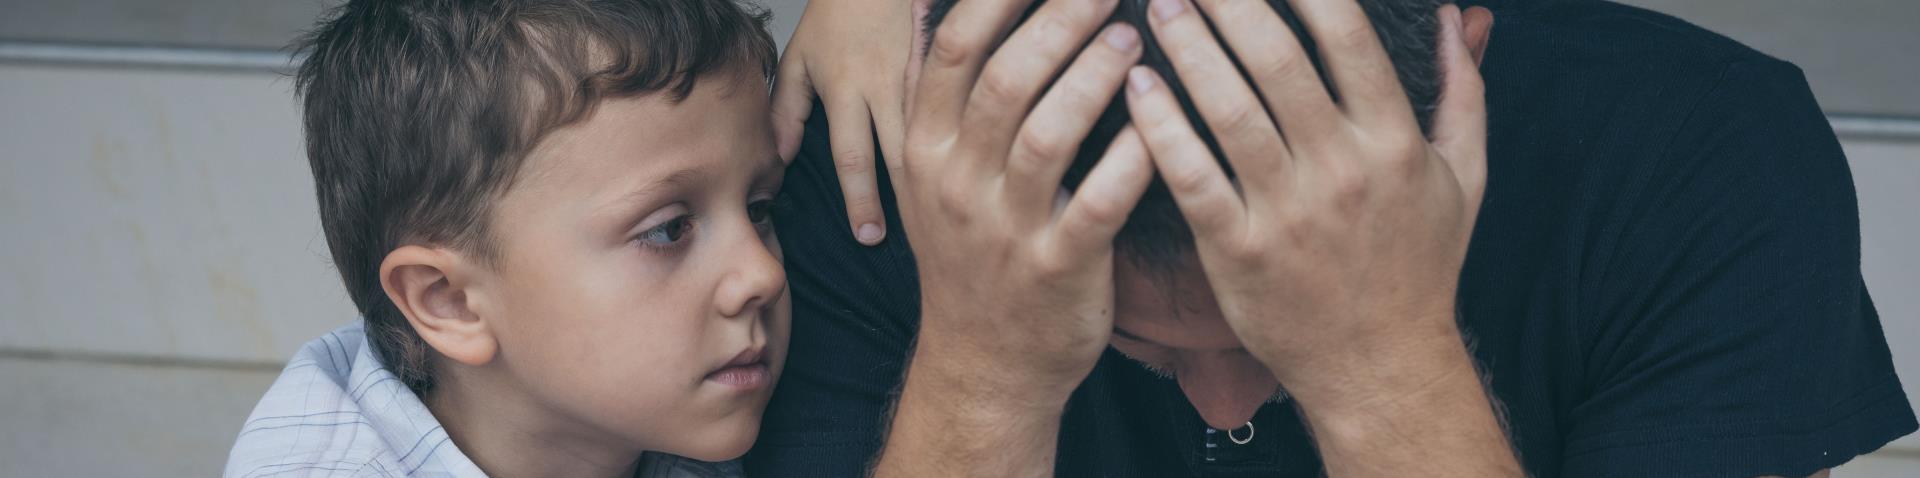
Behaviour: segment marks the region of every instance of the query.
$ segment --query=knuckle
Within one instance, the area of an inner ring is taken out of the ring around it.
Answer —
[[[1086,201],[1081,208],[1081,213],[1087,224],[1108,225],[1121,223],[1126,220],[1130,212],[1115,201],[1094,199]]]
[[[1355,168],[1337,168],[1329,183],[1331,204],[1336,211],[1344,213],[1355,211],[1365,204],[1369,191],[1368,182],[1363,174]]]
[[[1065,141],[1061,139],[1061,135],[1044,126],[1033,125],[1021,130],[1015,144],[1015,157],[1029,159],[1055,159],[1067,155]]]
[[[1040,254],[1031,262],[1034,273],[1045,282],[1053,282],[1069,274],[1070,268],[1059,254]]]
[[[966,63],[972,56],[977,49],[972,38],[956,28],[942,30],[935,34],[926,56],[927,61],[939,66],[954,66]]]
[[[871,153],[863,150],[851,148],[837,148],[833,153],[835,168],[842,174],[854,174],[871,172],[873,166],[873,159]]]
[[[946,188],[935,196],[936,205],[944,214],[963,223],[968,222],[971,218],[970,213],[975,200],[962,193],[956,193],[953,188]]]
[[[1370,25],[1363,23],[1341,26],[1331,33],[1328,41],[1337,49],[1343,51],[1351,51],[1363,49],[1372,43],[1378,41],[1373,30]]]
[[[1394,135],[1397,139],[1385,141],[1385,153],[1391,161],[1402,164],[1417,164],[1427,156],[1427,143],[1417,134],[1404,134]]]
[[[1262,132],[1261,123],[1266,120],[1263,110],[1258,109],[1246,104],[1236,104],[1222,112],[1217,131],[1230,138],[1248,136]]]
[[[867,215],[871,211],[878,211],[880,206],[877,195],[867,192],[859,192],[849,189],[845,194],[845,202],[847,210],[851,214]]]
[[[1268,55],[1252,67],[1255,78],[1285,78],[1300,74],[1304,68],[1309,66],[1304,55],[1284,53],[1277,53]]]
[[[905,167],[919,160],[937,157],[942,153],[942,148],[932,141],[916,135],[911,135],[905,146],[903,151],[906,156],[905,160],[901,166]]]
[[[1185,166],[1176,168],[1169,168],[1163,175],[1163,180],[1171,190],[1187,194],[1196,193],[1204,190],[1208,183],[1207,175],[1200,168],[1192,166]]]
[[[982,76],[978,86],[980,98],[993,104],[1013,104],[1022,96],[1024,88],[1018,78],[1004,68],[989,68]]]

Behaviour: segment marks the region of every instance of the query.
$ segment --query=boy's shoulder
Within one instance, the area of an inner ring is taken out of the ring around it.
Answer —
[[[303,345],[246,420],[228,459],[225,476],[296,475],[402,476],[425,475],[483,476],[478,467],[459,451],[422,401],[379,362],[366,340],[362,325],[357,323],[336,330]]]
[[[302,345],[244,423],[226,464],[226,477],[340,475],[360,477],[437,476],[486,476],[456,445],[421,400],[382,364],[367,342],[362,323],[355,322]],[[744,475],[738,461],[708,463],[665,454],[644,454],[635,478],[730,478]]]

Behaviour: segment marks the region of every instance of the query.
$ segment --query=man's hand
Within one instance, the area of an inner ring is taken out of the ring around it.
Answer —
[[[800,148],[803,131],[817,93],[829,116],[835,168],[838,174],[853,236],[862,244],[873,245],[884,239],[886,226],[877,187],[875,133],[882,153],[897,169],[903,134],[904,75],[913,46],[919,44],[917,22],[927,8],[927,0],[811,0],[780,61],[775,85],[772,111],[780,155],[791,162]]]
[[[1128,101],[1132,116],[1195,235],[1197,252],[1226,319],[1249,351],[1267,365],[1304,411],[1332,476],[1428,474],[1471,476],[1514,475],[1519,471],[1460,337],[1454,315],[1456,286],[1486,179],[1486,130],[1481,78],[1463,36],[1460,11],[1449,4],[1439,12],[1445,89],[1435,117],[1432,142],[1424,137],[1391,62],[1355,0],[1294,0],[1290,2],[1318,43],[1337,102],[1284,21],[1263,2],[1203,0],[1205,19],[1185,0],[1154,0],[1150,23],[1188,89],[1207,92],[1192,97],[1237,175],[1235,185],[1189,125],[1165,84],[1146,67],[1131,70]],[[1207,17],[1244,66],[1254,85],[1246,84],[1210,32]]]
[[[1059,184],[1083,141],[1142,52],[1138,32],[1122,24],[1101,29],[1118,0],[1059,1],[1046,3],[999,48],[1007,54],[988,57],[999,38],[1033,0],[974,0],[958,4],[939,29],[914,88],[900,190],[903,222],[912,240],[921,280],[922,310],[919,337],[878,473],[903,476],[1025,476],[1050,472],[1060,418],[1067,398],[1091,370],[1108,343],[1113,321],[1112,241],[1153,176],[1140,136],[1124,130],[1072,197],[1064,197]]]

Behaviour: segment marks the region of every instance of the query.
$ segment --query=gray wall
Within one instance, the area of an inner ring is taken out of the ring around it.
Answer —
[[[40,0],[0,0],[0,61],[0,232],[0,383],[0,476],[204,476],[217,474],[239,424],[298,344],[354,318],[328,261],[300,148],[297,115],[286,78],[257,69],[196,69],[118,64],[81,64],[22,60],[31,55],[118,54],[100,46],[165,45],[193,47],[171,53],[249,64],[267,60],[332,0]],[[1788,0],[1640,0],[1633,2],[1680,15],[1804,66],[1829,112],[1920,117],[1920,94],[1905,88],[1920,72],[1910,47],[1920,45],[1920,31],[1907,25],[1920,17],[1920,2],[1905,0],[1792,1]],[[1846,142],[1862,200],[1865,269],[1912,397],[1920,395],[1920,252],[1920,222],[1911,209],[1920,202],[1920,141],[1848,135]],[[1843,476],[1912,476],[1920,472],[1920,441],[1910,439],[1841,470]],[[777,13],[776,38],[787,39],[804,0],[765,1]]]

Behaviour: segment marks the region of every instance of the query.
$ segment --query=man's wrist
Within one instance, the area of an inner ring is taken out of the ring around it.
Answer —
[[[939,335],[923,328],[917,341],[903,389],[918,388],[996,413],[1031,415],[1058,414],[1080,380],[1071,380],[1031,370],[1037,357],[1013,355],[970,345],[966,341]]]
[[[1504,428],[1464,342],[1455,334],[1452,338],[1406,341],[1393,351],[1369,359],[1349,358],[1354,366],[1285,385],[1301,411],[1329,467],[1330,475],[1371,475],[1365,471],[1378,464],[1380,470],[1396,469],[1391,462],[1446,464],[1446,468],[1476,476],[1518,476],[1519,470]],[[1380,454],[1381,449],[1393,449],[1401,452]],[[1349,473],[1332,473],[1335,468],[1343,468]]]
[[[1451,314],[1426,316],[1419,320],[1401,321],[1388,333],[1358,334],[1363,336],[1328,341],[1316,349],[1284,357],[1261,357],[1292,396],[1304,405],[1359,406],[1355,398],[1382,399],[1403,395],[1420,393],[1420,389],[1431,386],[1437,377],[1464,372],[1471,377],[1477,377],[1471,356],[1467,351],[1464,340]]]
[[[917,350],[894,410],[884,449],[876,464],[873,476],[1017,476],[1051,470],[1060,421],[1064,412],[1064,397],[1056,403],[1030,391],[1013,390],[1007,381],[983,376],[980,369],[968,369],[971,361],[922,348]]]

